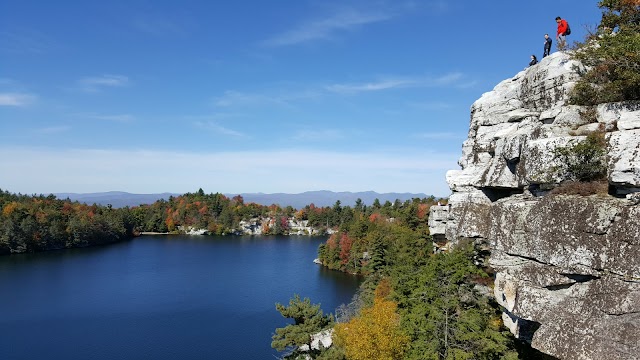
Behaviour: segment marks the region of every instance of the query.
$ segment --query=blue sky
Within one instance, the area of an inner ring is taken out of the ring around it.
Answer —
[[[525,68],[531,54],[542,55],[544,33],[555,34],[555,16],[563,16],[572,26],[571,40],[582,40],[586,26],[594,26],[601,16],[595,0],[482,1],[324,0],[270,1],[243,0],[229,1],[139,1],[3,0],[0,4],[0,189],[24,193],[123,191],[141,193],[194,191],[201,187],[207,192],[300,192],[311,190],[399,192],[419,192],[447,197],[446,170],[455,169],[468,129],[471,103],[502,80]]]

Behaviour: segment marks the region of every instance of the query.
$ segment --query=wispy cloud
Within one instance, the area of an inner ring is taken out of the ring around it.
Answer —
[[[228,90],[221,96],[213,98],[213,105],[219,107],[228,107],[242,105],[268,105],[291,106],[291,102],[296,100],[317,98],[320,94],[316,91],[303,90],[297,91],[287,91],[278,93],[272,90],[266,91],[263,93],[255,93],[243,92],[232,90]]]
[[[99,91],[104,88],[111,87],[123,87],[129,85],[129,79],[127,76],[119,75],[112,75],[106,74],[101,76],[87,77],[78,80],[78,84],[79,84],[82,90],[89,92],[95,92]]]
[[[306,42],[322,39],[328,39],[340,32],[346,31],[366,25],[383,21],[390,19],[392,15],[388,13],[378,12],[368,12],[351,9],[342,11],[323,19],[314,20],[301,24],[297,27],[289,31],[274,36],[264,41],[262,45],[275,47],[280,46],[294,45]]]
[[[94,119],[101,120],[126,123],[127,122],[131,122],[135,120],[135,116],[128,114],[124,114],[104,115],[95,114],[87,116]]]
[[[415,108],[423,110],[436,110],[449,109],[453,107],[454,106],[450,103],[439,101],[426,101],[424,102],[411,102],[407,104],[409,106],[413,108]]]
[[[327,141],[343,139],[345,136],[343,132],[339,130],[331,129],[321,129],[319,130],[302,130],[295,132],[292,138],[297,141]]]
[[[432,11],[439,12],[437,13],[442,13],[448,11],[450,8],[451,3],[450,1],[442,0],[438,0],[436,1],[431,1],[426,4],[427,7]]]
[[[0,93],[0,106],[13,106],[22,107],[27,106],[31,104],[35,101],[37,97],[33,94],[21,93]]]
[[[219,134],[227,136],[242,137],[247,137],[247,135],[238,131],[220,125],[216,122],[212,121],[208,121],[204,122],[202,121],[198,121],[193,124],[199,128]]]
[[[8,31],[0,31],[0,51],[7,53],[18,54],[42,54],[47,52],[52,47],[53,41],[47,37],[44,33],[28,29],[30,30]]]
[[[213,99],[213,105],[220,107],[227,107],[236,105],[269,104],[276,104],[283,105],[287,102],[275,96],[257,93],[249,93],[232,90],[227,90],[223,95]]]
[[[69,131],[71,128],[70,126],[62,125],[58,126],[54,126],[39,128],[35,130],[36,133],[41,134],[47,134],[45,135],[52,134],[57,134]]]
[[[446,86],[453,85],[463,78],[463,74],[459,72],[452,72],[454,73],[449,73],[439,77],[432,79],[425,79],[425,86]]]
[[[133,26],[140,31],[148,34],[160,36],[171,35],[182,35],[187,33],[188,21],[177,20],[174,18],[169,18],[163,15],[157,14],[145,14],[139,16],[133,20]]]
[[[383,80],[378,82],[374,82],[354,84],[355,83],[347,84],[333,84],[326,87],[327,90],[331,92],[342,93],[353,93],[384,90],[402,87],[415,86],[416,82],[415,80],[405,79],[397,79],[395,80]]]
[[[375,82],[333,84],[326,87],[327,91],[344,94],[353,94],[362,92],[366,92],[386,90],[398,88],[419,87],[428,87],[449,86],[453,85],[463,78],[463,73],[454,72],[437,77],[425,77],[421,76],[411,77],[399,77],[383,79]]]
[[[468,89],[476,86],[479,83],[475,80],[471,80],[463,83],[457,84],[456,87],[462,89]]]
[[[466,138],[466,133],[440,132],[426,132],[424,133],[417,133],[410,136],[413,138],[431,140],[462,140]]]
[[[457,72],[452,72],[437,77],[417,76],[410,77],[406,76],[390,76],[374,81],[358,83],[338,83],[322,86],[318,85],[314,88],[295,88],[295,86],[288,86],[283,89],[271,89],[260,92],[245,92],[234,90],[226,90],[223,95],[212,98],[212,104],[217,107],[250,106],[263,106],[267,105],[288,106],[293,106],[296,101],[303,100],[315,100],[332,94],[353,95],[361,93],[406,88],[435,87],[456,87],[461,80],[465,80],[464,74]]]

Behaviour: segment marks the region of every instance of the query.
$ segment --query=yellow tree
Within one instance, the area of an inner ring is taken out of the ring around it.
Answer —
[[[338,324],[335,328],[335,340],[337,345],[344,347],[347,360],[392,360],[401,359],[403,354],[409,343],[409,337],[403,333],[400,327],[400,317],[396,312],[397,306],[395,302],[385,299],[381,296],[376,296],[373,306],[362,310],[360,315],[347,323]]]

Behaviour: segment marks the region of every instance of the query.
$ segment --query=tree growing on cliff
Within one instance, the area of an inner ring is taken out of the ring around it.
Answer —
[[[636,0],[602,0],[598,4],[602,11],[602,18],[596,32],[588,35],[586,40],[582,43],[578,44],[573,56],[590,68],[572,90],[570,101],[578,105],[593,105],[602,103],[632,100],[640,100],[640,2]]]
[[[312,346],[313,335],[331,326],[333,322],[333,318],[323,314],[319,304],[312,304],[309,298],[300,299],[300,296],[296,294],[289,302],[288,307],[277,302],[276,307],[283,317],[293,319],[294,323],[290,324],[283,328],[278,328],[273,336],[271,346],[279,351],[289,350],[291,352],[285,357],[294,359],[303,354],[315,358],[325,349],[313,349]],[[307,347],[308,351],[303,351],[299,348],[305,344]]]
[[[564,180],[586,182],[598,180],[605,178],[607,169],[605,160],[606,151],[606,143],[603,131],[596,131],[591,133],[582,141],[562,147],[555,148],[553,152],[555,160],[560,164],[555,169],[559,176]]]

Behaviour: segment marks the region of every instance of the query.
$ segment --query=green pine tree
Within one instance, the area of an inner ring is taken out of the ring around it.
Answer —
[[[312,304],[309,298],[300,299],[300,296],[296,294],[289,302],[289,307],[278,303],[276,305],[276,309],[281,313],[283,317],[293,319],[294,323],[290,324],[283,328],[277,328],[276,332],[273,336],[271,346],[279,351],[291,350],[291,353],[286,357],[291,358],[296,358],[302,354],[306,354],[314,358],[324,349],[316,350],[311,349],[312,336],[331,326],[333,322],[332,317],[324,315],[319,304]],[[310,351],[302,352],[299,347],[307,345]]]

